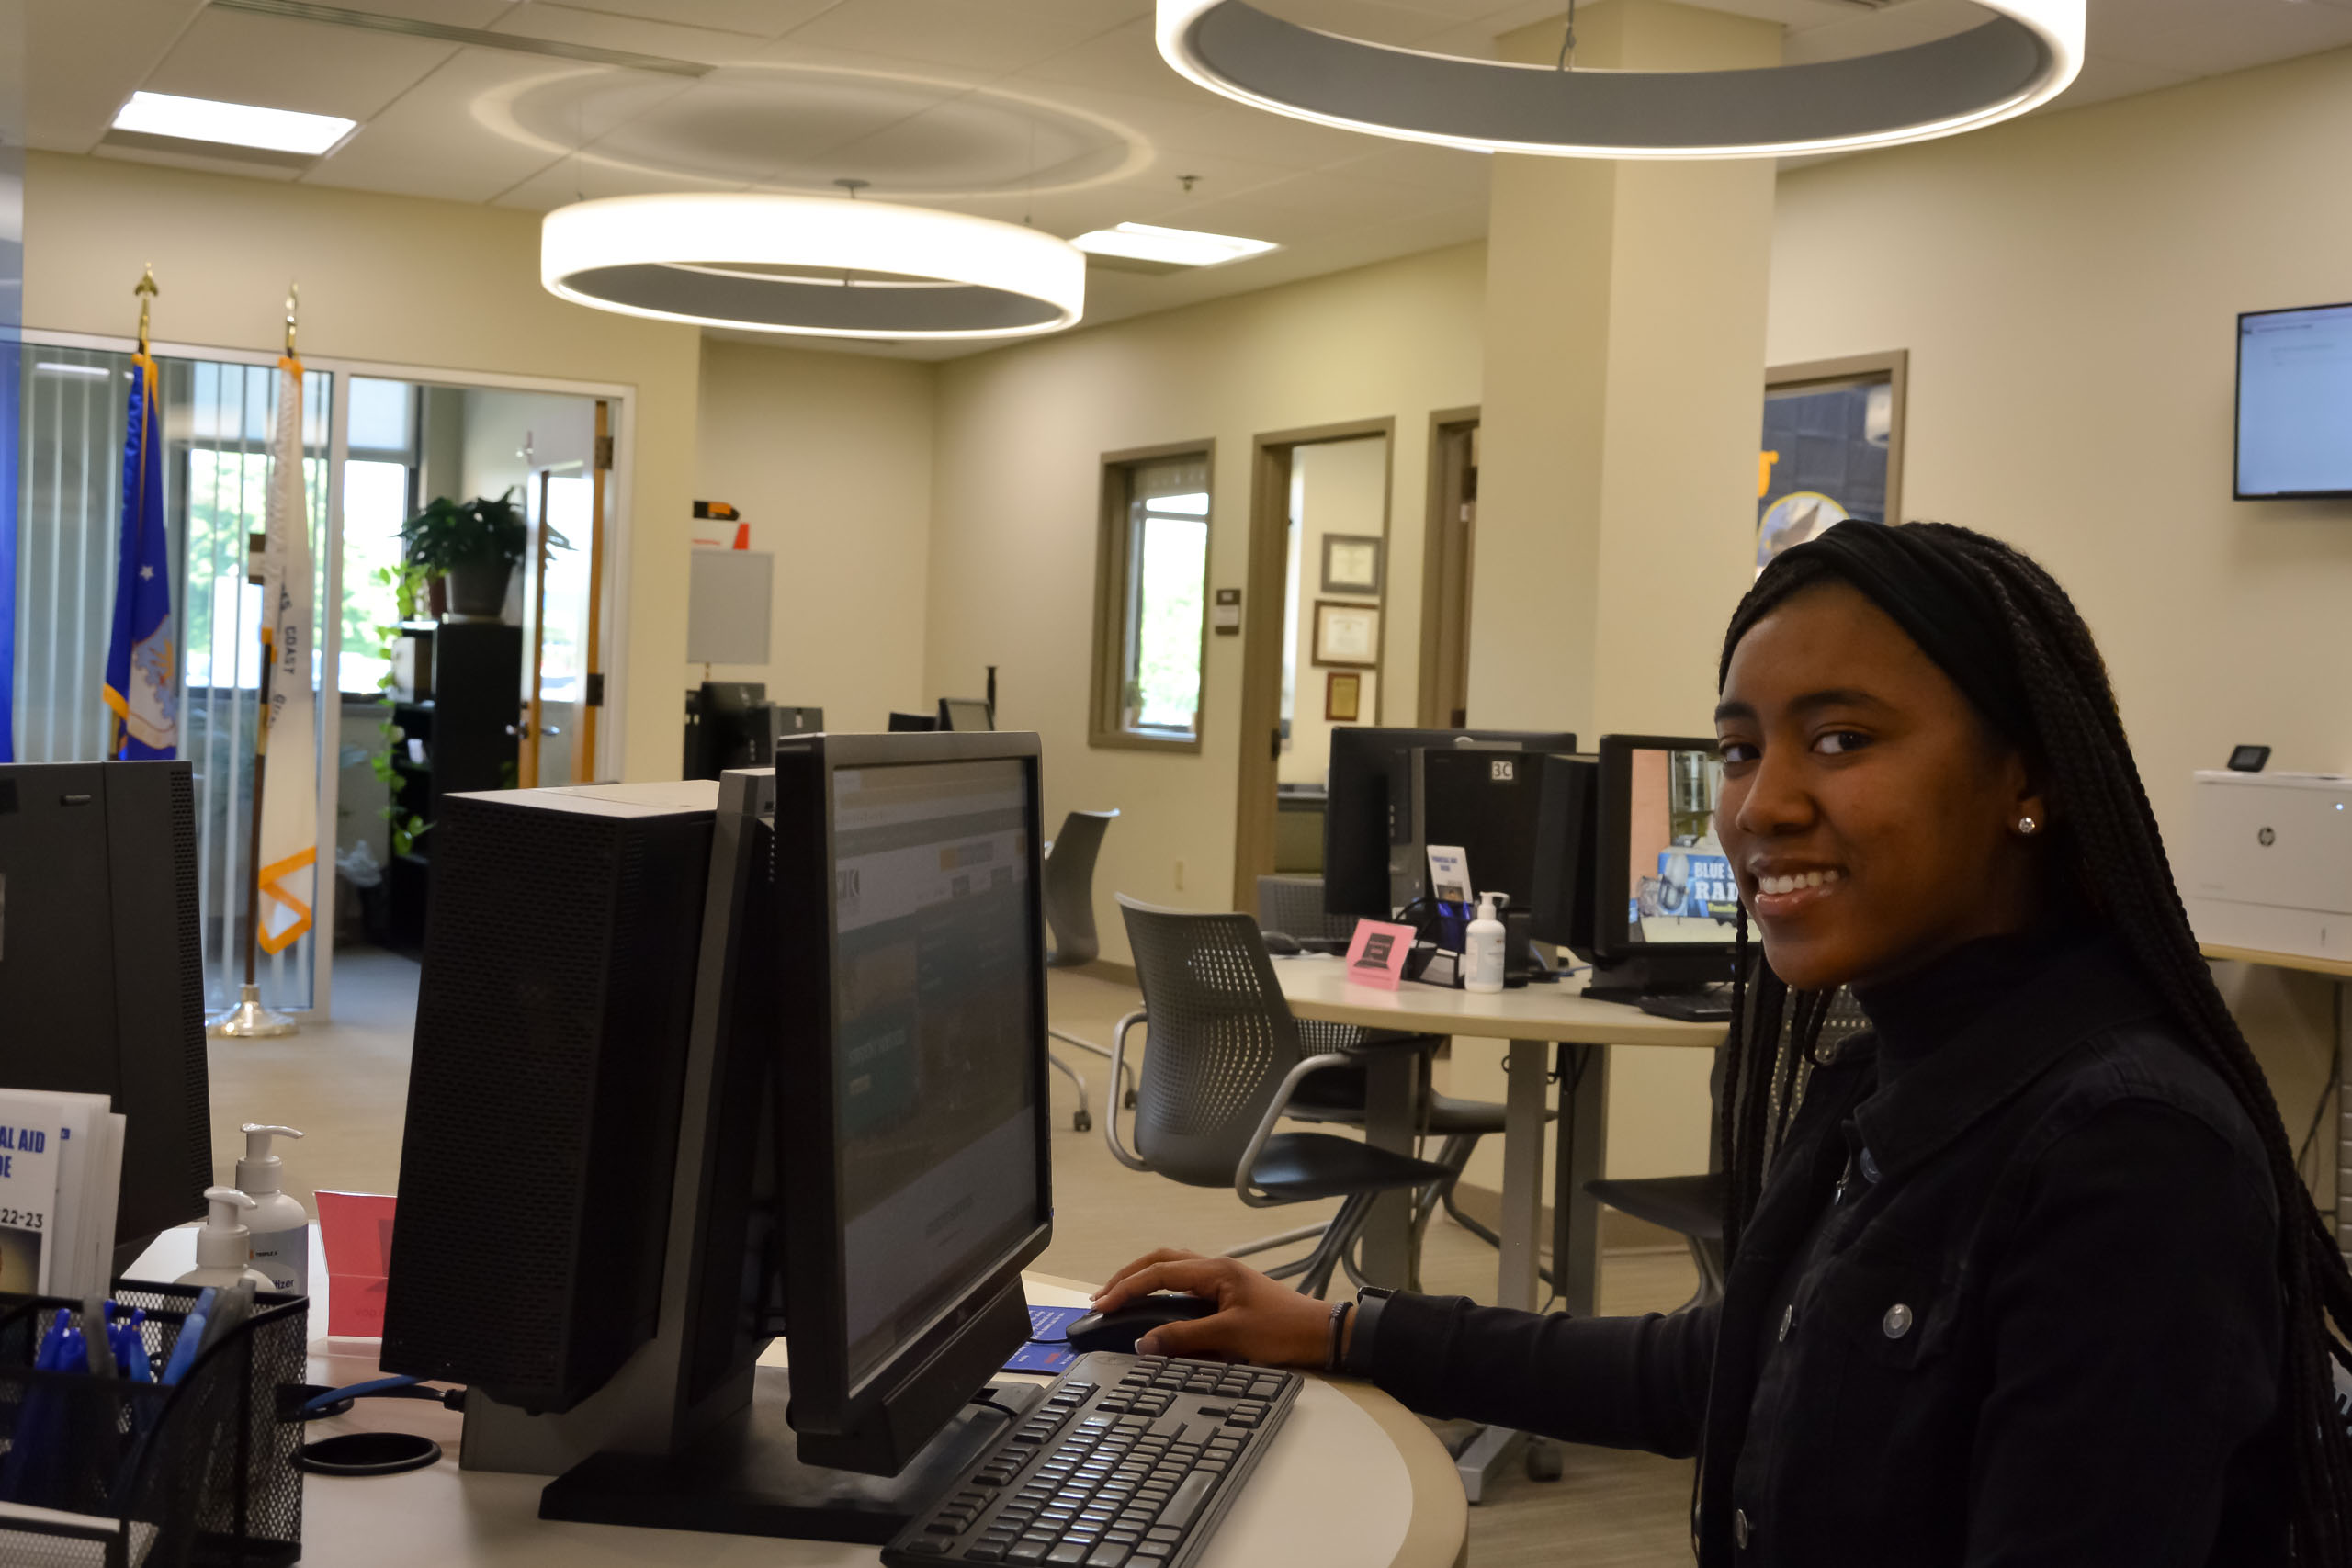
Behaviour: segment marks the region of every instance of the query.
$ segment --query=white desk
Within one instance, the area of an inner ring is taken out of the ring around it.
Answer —
[[[1351,983],[1339,957],[1305,954],[1274,958],[1272,964],[1294,1017],[1456,1038],[1506,1041],[1509,1080],[1497,1303],[1531,1311],[1538,1307],[1549,1044],[1575,1045],[1574,1089],[1565,1087],[1562,1114],[1570,1139],[1558,1182],[1567,1218],[1566,1245],[1553,1264],[1566,1309],[1584,1316],[1596,1312],[1600,1248],[1599,1203],[1584,1189],[1605,1173],[1610,1047],[1618,1043],[1715,1049],[1727,1038],[1725,1026],[1657,1018],[1629,1005],[1585,998],[1577,980],[1483,994],[1407,982],[1395,991]],[[1367,1075],[1367,1137],[1383,1147],[1410,1151],[1414,1130],[1412,1064],[1392,1053],[1374,1063]],[[1516,1434],[1491,1428],[1464,1449],[1456,1461],[1464,1492],[1474,1503],[1508,1456]],[[1368,1274],[1384,1284],[1403,1285],[1409,1239],[1393,1215],[1385,1226],[1365,1233],[1364,1259]]]
[[[1483,994],[1407,982],[1396,991],[1351,983],[1339,957],[1302,954],[1272,961],[1290,1010],[1295,1017],[1403,1032],[1508,1041],[1509,1088],[1497,1300],[1502,1305],[1536,1309],[1549,1043],[1584,1046],[1577,1089],[1563,1102],[1574,1150],[1561,1181],[1569,1206],[1567,1256],[1554,1260],[1566,1310],[1586,1316],[1595,1312],[1600,1249],[1599,1204],[1583,1191],[1585,1183],[1604,1174],[1610,1047],[1618,1043],[1714,1049],[1727,1038],[1724,1025],[1657,1018],[1629,1005],[1587,998],[1576,980]],[[1412,1128],[1409,1096],[1374,1090],[1370,1135],[1385,1146],[1408,1149]],[[1384,1283],[1401,1284],[1402,1254],[1382,1259],[1367,1236],[1368,1258],[1393,1270]],[[1402,1063],[1390,1075],[1405,1079]]]
[[[2199,948],[2207,960],[2228,961],[2324,976],[2335,981],[2337,991],[2336,1022],[2338,1051],[2338,1130],[2335,1161],[2336,1218],[2334,1227],[2340,1252],[2352,1261],[2352,962],[2264,950],[2247,949],[2204,942]]]
[[[536,1517],[544,1476],[463,1471],[457,1464],[461,1416],[426,1402],[359,1400],[348,1415],[311,1424],[315,1438],[376,1428],[421,1433],[441,1442],[445,1458],[431,1468],[379,1479],[305,1476],[303,1563],[311,1568],[870,1568],[879,1558],[876,1547],[546,1521]],[[1462,1568],[1466,1562],[1466,1505],[1447,1452],[1425,1426],[1386,1395],[1359,1382],[1310,1377],[1293,1411],[1200,1560],[1202,1568]],[[313,1232],[311,1381],[338,1386],[377,1375],[377,1341],[325,1338],[325,1276]],[[166,1233],[132,1270],[133,1277],[169,1279],[192,1264],[193,1229]],[[1091,1287],[1049,1276],[1030,1275],[1024,1282],[1035,1305],[1082,1305]]]

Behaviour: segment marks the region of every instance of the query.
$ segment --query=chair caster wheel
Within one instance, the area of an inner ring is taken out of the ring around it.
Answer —
[[[1080,1110],[1073,1116],[1073,1127],[1076,1132],[1086,1133],[1092,1129],[1093,1123],[1091,1114],[1086,1110]]]
[[[1557,1482],[1563,1472],[1563,1459],[1556,1442],[1532,1437],[1527,1442],[1524,1457],[1524,1471],[1529,1480],[1541,1483]]]

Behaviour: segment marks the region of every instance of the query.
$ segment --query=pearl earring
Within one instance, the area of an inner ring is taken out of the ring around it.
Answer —
[[[2037,832],[2040,825],[2032,816],[2026,816],[2019,818],[2016,828],[2020,834],[2030,836]]]

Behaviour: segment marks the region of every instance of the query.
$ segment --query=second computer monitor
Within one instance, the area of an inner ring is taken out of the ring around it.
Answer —
[[[1596,988],[1657,990],[1730,979],[1740,902],[1734,872],[1715,829],[1715,809],[1721,795],[1722,761],[1712,738],[1604,735],[1600,741],[1593,857],[1592,951]]]
[[[1465,729],[1419,729],[1344,727],[1332,730],[1325,824],[1324,884],[1327,912],[1386,920],[1404,901],[1412,886],[1412,829],[1409,761],[1415,749],[1481,746],[1512,748],[1536,752],[1573,752],[1577,742],[1573,733]]]
[[[938,702],[938,728],[959,732],[986,732],[994,730],[992,708],[986,699],[941,697]]]

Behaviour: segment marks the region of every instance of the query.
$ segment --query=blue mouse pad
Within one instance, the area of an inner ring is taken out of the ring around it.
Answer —
[[[1077,1354],[1063,1339],[1069,1325],[1092,1310],[1088,1307],[1056,1307],[1030,1305],[1028,1309],[1032,1343],[1023,1345],[1004,1365],[1004,1370],[1041,1372],[1059,1372],[1074,1359]]]

